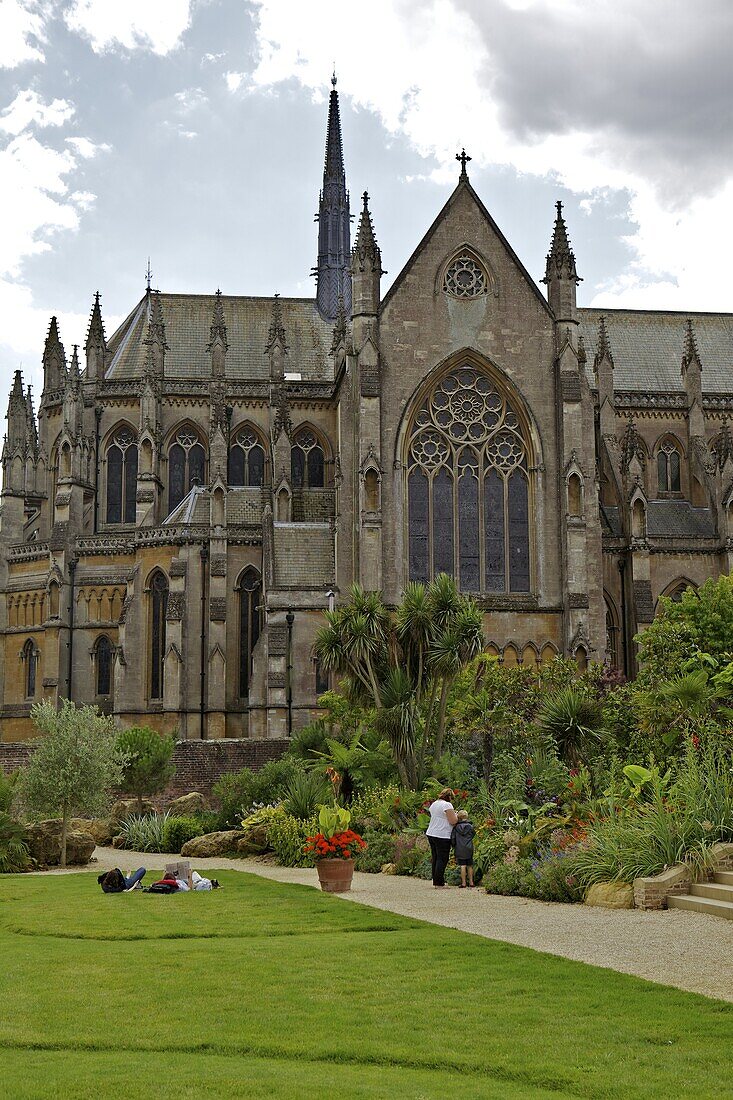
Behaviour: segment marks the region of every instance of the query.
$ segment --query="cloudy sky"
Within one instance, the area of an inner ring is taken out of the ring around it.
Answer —
[[[147,257],[151,257],[154,285],[169,291],[310,295],[330,70],[337,64],[348,181],[354,199],[368,188],[389,285],[456,184],[455,152],[465,143],[472,182],[534,277],[541,278],[556,198],[563,198],[580,274],[582,305],[733,311],[733,3],[729,0],[394,0],[352,4],[339,0],[0,0],[0,389],[7,393],[14,368],[41,390],[40,356],[49,315],[58,313],[64,343],[83,342],[92,293],[101,290],[108,335],[142,295]]]

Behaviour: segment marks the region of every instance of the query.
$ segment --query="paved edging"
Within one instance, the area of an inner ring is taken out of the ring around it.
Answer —
[[[680,910],[649,912],[638,910],[612,910],[489,895],[483,890],[433,889],[429,882],[413,878],[355,873],[352,891],[342,898],[417,919],[633,975],[665,985],[733,1002],[733,921]],[[222,857],[191,860],[197,870],[227,868],[253,873],[272,880],[317,887],[316,870],[281,867],[254,859],[228,859]],[[180,856],[126,852],[108,848],[96,848],[96,863],[86,868],[69,869],[92,871],[121,865],[126,869],[145,864],[159,866]]]

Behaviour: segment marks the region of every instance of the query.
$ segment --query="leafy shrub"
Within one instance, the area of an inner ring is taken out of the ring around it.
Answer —
[[[208,831],[207,826],[199,816],[178,817],[171,816],[165,821],[162,832],[162,851],[173,853],[179,853],[183,845],[189,840],[202,835]]]
[[[362,835],[368,847],[357,856],[355,865],[356,870],[368,873],[379,873],[383,865],[394,861],[396,838],[389,834],[375,830],[368,830]]]
[[[120,827],[120,835],[124,837],[124,849],[145,852],[162,852],[167,850],[164,843],[164,835],[165,827],[170,815],[166,812],[162,814],[131,815]]]
[[[318,833],[318,817],[303,821],[282,811],[272,818],[267,829],[268,842],[274,852],[277,861],[281,866],[298,867],[312,867],[314,863],[312,856],[303,851],[308,836]]]
[[[133,795],[138,799],[138,808],[142,810],[142,797],[159,793],[166,787],[175,772],[172,757],[175,743],[171,735],[161,735],[149,727],[131,727],[118,734],[116,742],[118,751],[125,759],[122,776],[121,786],[124,791]]]
[[[376,784],[363,788],[354,798],[351,804],[352,821],[359,824],[365,821],[369,822],[367,828],[378,828],[383,827],[379,819],[381,811],[386,807],[393,805],[395,800],[401,793],[397,783],[385,784]]]
[[[318,806],[330,797],[330,785],[323,775],[316,771],[296,773],[290,780],[285,790],[283,805],[285,811],[300,820],[307,820],[314,816]]]
[[[213,793],[221,803],[218,824],[221,829],[235,828],[252,807],[280,801],[285,795],[287,787],[294,776],[303,772],[305,764],[288,753],[278,760],[268,762],[258,772],[246,767],[237,773],[225,773],[213,787]]]
[[[515,896],[536,897],[538,886],[529,860],[517,860],[511,863],[501,862],[493,865],[489,868],[484,880],[486,891],[490,893],[509,896]]]
[[[10,814],[15,794],[15,786],[18,774],[17,772],[7,775],[0,769],[0,813]]]
[[[420,866],[428,859],[428,868],[430,865],[430,859],[426,854],[424,846],[419,842],[418,834],[402,834],[396,837],[393,861],[398,875],[412,875],[417,873]]]
[[[22,825],[12,818],[10,814],[0,808],[0,873],[10,873],[24,870],[28,862],[28,851],[25,839],[25,831]]]
[[[583,901],[584,889],[573,870],[573,851],[549,852],[542,858],[531,863],[536,885],[532,894],[541,900],[572,903]]]

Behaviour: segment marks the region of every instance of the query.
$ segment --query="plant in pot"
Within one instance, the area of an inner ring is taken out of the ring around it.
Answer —
[[[355,857],[359,852],[367,847],[366,842],[355,832],[349,828],[351,817],[350,811],[336,805],[332,806],[321,805],[319,813],[319,832],[307,838],[304,850],[315,858],[321,889],[325,892],[340,893],[350,891],[353,876]]]

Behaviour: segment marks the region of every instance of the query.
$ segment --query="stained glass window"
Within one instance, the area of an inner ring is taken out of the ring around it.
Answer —
[[[96,661],[96,695],[101,696],[109,696],[111,692],[112,654],[112,646],[108,637],[103,635],[97,640],[95,653]]]
[[[111,444],[107,450],[107,503],[106,520],[108,524],[127,523],[134,523],[136,514],[136,491],[138,460],[138,449],[135,437],[129,429],[123,427],[115,435]]]
[[[150,585],[151,601],[151,644],[150,648],[151,658],[150,697],[154,699],[162,699],[164,684],[164,666],[166,635],[166,620],[169,588],[167,579],[161,571],[155,571]]]
[[[185,428],[178,432],[168,454],[169,503],[168,508],[169,514],[177,507],[195,484],[205,485],[206,477],[206,453],[194,429]]]
[[[291,452],[291,480],[294,488],[323,488],[325,483],[325,473],[324,452],[314,433],[309,428],[303,428],[295,435]]]
[[[444,571],[456,577],[463,592],[528,592],[531,586],[529,454],[527,444],[516,412],[511,403],[486,374],[470,365],[453,370],[436,383],[414,417],[410,434],[407,466],[408,554],[410,579],[424,581]]]
[[[239,672],[239,694],[241,698],[247,698],[249,693],[254,649],[260,635],[261,612],[260,607],[262,594],[260,573],[250,565],[244,572],[239,587],[240,609],[240,649]]]

